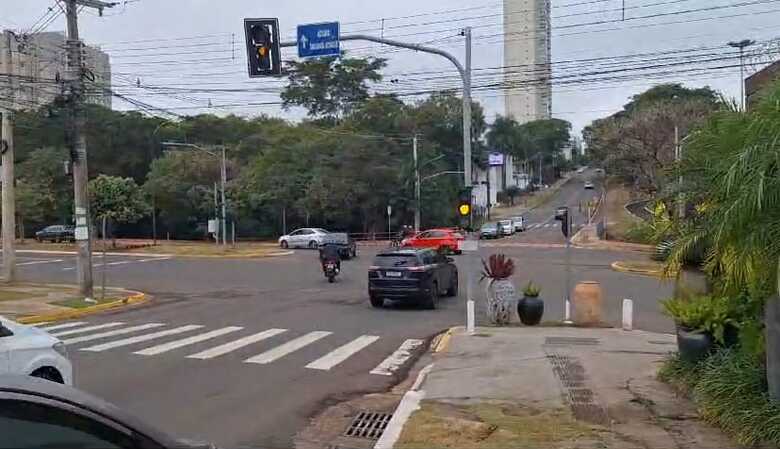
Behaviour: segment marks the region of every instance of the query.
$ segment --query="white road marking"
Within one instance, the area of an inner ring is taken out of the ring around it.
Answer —
[[[155,355],[200,342],[223,335],[243,329],[243,327],[233,326],[230,326],[212,331],[206,333],[167,343],[155,346],[134,352],[134,354],[145,355]]]
[[[39,328],[48,331],[59,329],[64,329],[72,327],[81,326],[79,325],[87,324],[87,322],[69,322],[71,323],[66,323],[48,326],[44,326],[42,323],[35,326]]]
[[[84,327],[77,329],[73,329],[60,332],[52,333],[52,336],[59,337],[80,333],[93,331],[103,329],[119,326],[125,323],[121,322],[111,322],[107,323],[98,325]]]
[[[375,368],[369,373],[372,374],[390,376],[411,357],[413,351],[424,343],[424,340],[414,339],[408,339],[403,342],[399,348],[384,360]]]
[[[172,257],[155,257],[151,258],[135,260],[129,260],[109,262],[104,265],[108,266],[114,266],[135,263],[141,263],[157,261],[161,261],[170,260]],[[93,268],[99,269],[99,268],[103,267],[103,262],[93,263]],[[62,269],[65,271],[71,271],[76,269],[76,267],[67,267]]]
[[[123,339],[109,342],[91,347],[80,349],[84,351],[98,352],[106,350],[138,343],[166,336],[178,334],[201,328],[204,326],[200,325],[186,325],[175,328],[143,335]]]
[[[147,324],[139,325],[106,332],[68,339],[63,341],[66,344],[74,344],[113,336],[122,335],[138,331],[164,326],[164,323],[149,323]]]
[[[272,337],[287,331],[286,329],[270,329],[265,331],[264,331],[235,340],[198,353],[187,356],[187,358],[202,359],[209,359],[223,355],[249,345]]]
[[[381,337],[368,335],[363,335],[340,347],[334,350],[320,358],[306,365],[306,368],[322,370],[328,370],[341,363],[351,356],[379,339]]]
[[[38,260],[30,262],[17,263],[16,265],[19,266],[23,266],[40,264],[55,263],[60,263],[65,261],[62,259],[52,259],[50,260]]]
[[[326,331],[314,331],[297,338],[270,350],[245,360],[244,362],[249,363],[268,364],[286,355],[302,348],[333,333]]]
[[[543,225],[545,226],[543,227],[548,228],[550,225],[550,223],[547,223]]]

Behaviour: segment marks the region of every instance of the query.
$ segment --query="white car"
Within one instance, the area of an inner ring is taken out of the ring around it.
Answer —
[[[524,232],[526,228],[525,224],[524,217],[520,216],[516,216],[518,217],[513,217],[512,220],[514,227],[514,231],[517,232]]]
[[[515,230],[513,221],[510,219],[506,220],[502,220],[498,222],[501,228],[504,235],[506,235],[510,236],[514,234]]]
[[[320,228],[300,228],[286,235],[281,236],[278,241],[279,245],[283,248],[305,248],[316,249],[326,238],[328,231]]]
[[[72,385],[72,365],[67,355],[65,344],[45,331],[36,327],[17,323],[0,315],[0,375],[5,374],[29,375],[64,384]]]

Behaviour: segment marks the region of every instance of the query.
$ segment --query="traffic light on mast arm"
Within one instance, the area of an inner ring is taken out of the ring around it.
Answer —
[[[279,75],[281,74],[281,65],[279,45],[279,36],[278,19],[244,19],[246,39],[249,77],[257,77]]]

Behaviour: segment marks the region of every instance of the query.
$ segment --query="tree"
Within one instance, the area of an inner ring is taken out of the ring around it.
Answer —
[[[347,114],[369,97],[368,82],[377,82],[383,79],[379,71],[386,66],[386,60],[381,58],[362,58],[329,57],[323,58],[288,62],[289,78],[289,83],[281,95],[284,107],[301,106],[307,109],[310,117],[338,119]]]
[[[22,235],[26,232],[26,228],[34,228],[54,223],[72,223],[72,188],[64,169],[64,164],[69,158],[67,151],[63,148],[48,147],[35,150],[27,155],[25,159],[18,164],[17,171],[17,187],[16,210]]]
[[[125,178],[101,175],[89,182],[90,205],[92,216],[99,221],[107,220],[113,223],[135,222],[150,212],[150,208],[145,199],[142,191],[132,178]],[[115,236],[111,245],[115,246]]]

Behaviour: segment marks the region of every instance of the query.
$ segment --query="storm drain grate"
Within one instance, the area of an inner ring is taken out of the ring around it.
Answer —
[[[586,379],[585,369],[575,357],[552,353],[547,353],[547,357],[551,364],[555,375],[561,382],[564,388],[565,397],[576,419],[596,424],[604,425],[608,423],[608,417],[605,411],[596,401],[595,395],[592,390],[586,387]]]
[[[588,346],[599,345],[601,341],[597,338],[583,337],[584,338],[570,337],[545,337],[545,345],[559,345]]]
[[[376,439],[380,438],[383,432],[387,426],[393,414],[365,411],[361,411],[355,416],[347,429],[344,433],[345,436],[359,438]]]

